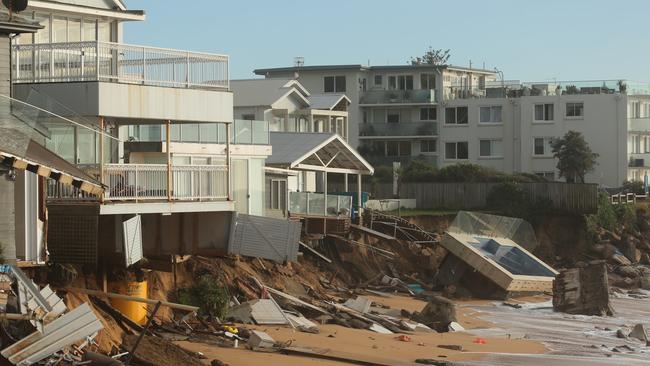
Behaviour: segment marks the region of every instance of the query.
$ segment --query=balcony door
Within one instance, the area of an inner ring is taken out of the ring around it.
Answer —
[[[235,210],[240,213],[247,214],[249,213],[249,174],[248,160],[244,159],[232,159],[231,169],[232,189],[233,198],[235,202]]]

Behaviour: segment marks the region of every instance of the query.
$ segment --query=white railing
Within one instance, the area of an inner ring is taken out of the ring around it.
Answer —
[[[176,165],[171,168],[171,187],[168,188],[167,165],[163,164],[106,164],[104,168],[104,182],[107,186],[104,199],[108,201],[141,200],[166,200],[170,198],[174,200],[224,200],[228,198],[227,186],[228,174],[227,165]]]
[[[13,81],[17,83],[93,81],[107,81],[167,87],[229,89],[229,56],[106,42],[86,42],[13,45]]]

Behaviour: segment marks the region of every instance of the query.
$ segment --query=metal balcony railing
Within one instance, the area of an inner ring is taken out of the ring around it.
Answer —
[[[352,197],[341,195],[327,195],[327,202],[325,199],[325,194],[321,193],[299,192],[290,192],[289,199],[289,212],[293,215],[320,216],[350,216],[352,208]]]
[[[361,93],[360,104],[432,104],[437,102],[436,93],[436,89],[424,89],[420,90],[369,90]]]
[[[167,165],[163,164],[105,164],[104,169],[104,179],[107,186],[104,200],[109,201],[142,200],[167,200],[170,196],[171,200],[225,200],[228,196],[227,192],[228,170],[226,165],[172,165],[171,170],[171,182],[168,182],[167,171]]]
[[[105,81],[167,87],[186,88],[229,89],[229,56],[220,55],[106,42],[92,41],[88,42],[58,43],[13,45],[13,82],[20,83],[64,82],[87,81]]]
[[[629,118],[628,121],[628,131],[635,132],[650,132],[650,117],[640,117],[638,118]]]
[[[360,124],[359,133],[360,137],[387,136],[438,136],[438,126],[437,122],[425,121],[421,121],[419,122],[382,123],[366,123]]]

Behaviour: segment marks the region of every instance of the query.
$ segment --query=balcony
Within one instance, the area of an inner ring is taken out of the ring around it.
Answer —
[[[386,123],[364,123],[360,125],[359,135],[361,139],[366,138],[385,136],[398,137],[403,137],[438,136],[438,122],[421,121],[423,122]]]
[[[340,215],[349,217],[352,210],[352,197],[343,195],[327,195],[327,204],[325,204],[325,195],[322,193],[298,192],[290,192],[289,201],[289,212],[294,216],[331,216],[336,217]]]
[[[628,155],[628,167],[633,168],[646,168],[650,167],[650,153],[631,153],[629,154]]]
[[[57,43],[18,45],[13,46],[13,82],[19,83],[73,82],[78,81],[105,81],[180,88],[196,88],[228,90],[229,86],[228,68],[229,64],[228,56],[106,42],[92,41],[92,42]]]
[[[650,133],[650,117],[645,117],[641,118],[629,118],[628,121],[628,131],[631,132],[646,132]]]
[[[435,167],[437,167],[438,156],[427,156],[423,155],[417,156],[394,156],[396,157],[378,156],[364,155],[367,161],[376,167],[381,166],[393,166],[393,162],[399,162],[403,168],[407,166],[414,160],[424,162]]]
[[[370,90],[361,93],[360,101],[360,105],[405,104],[433,104],[437,103],[436,92],[434,89],[426,89],[422,90]]]
[[[229,91],[229,56],[113,43],[92,41],[85,42],[13,45],[12,80],[14,84],[14,94],[17,98],[46,109],[50,107],[33,96],[33,84],[39,84],[38,91],[43,94],[56,97],[58,101],[83,116],[97,116],[141,120],[148,119],[205,122],[229,122],[233,120],[232,95]]]

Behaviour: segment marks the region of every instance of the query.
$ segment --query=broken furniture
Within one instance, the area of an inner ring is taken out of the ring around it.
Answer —
[[[609,298],[609,289],[607,271],[606,265],[604,261],[594,261],[577,268],[563,270],[556,278],[553,289],[553,306],[555,311],[563,312],[572,314],[595,315],[600,316],[613,315],[613,311],[610,305]]]

